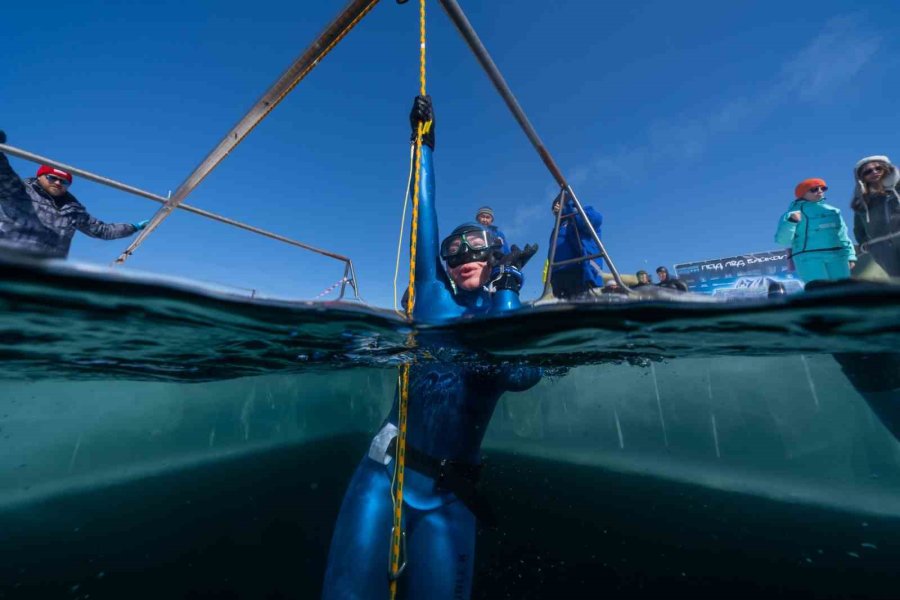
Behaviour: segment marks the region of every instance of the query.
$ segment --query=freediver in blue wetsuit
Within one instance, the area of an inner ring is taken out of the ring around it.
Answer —
[[[473,571],[476,519],[485,509],[476,490],[481,442],[498,400],[505,391],[523,391],[535,385],[542,375],[539,368],[443,363],[436,361],[411,366],[403,516],[407,566],[399,580],[399,597],[409,599],[464,599],[470,596]],[[521,268],[535,252],[537,246],[513,247],[510,253],[499,258],[490,233],[476,223],[459,226],[439,246],[433,168],[434,126],[422,144],[414,320],[435,323],[473,315],[493,314],[519,308],[518,293],[522,283]],[[350,482],[333,535],[323,589],[324,599],[381,599],[389,597],[389,551],[392,522],[391,487],[398,401],[396,395],[393,408]],[[418,96],[409,119],[415,133],[419,122],[434,121],[430,98]],[[484,285],[493,284],[492,294]]]

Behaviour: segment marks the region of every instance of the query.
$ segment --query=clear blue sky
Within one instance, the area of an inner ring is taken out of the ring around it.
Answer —
[[[561,1],[469,2],[461,3],[534,124],[582,200],[604,213],[603,241],[622,271],[773,248],[774,225],[800,179],[823,176],[830,184],[829,200],[849,213],[852,164],[866,154],[900,155],[898,124],[900,89],[900,5],[895,2],[618,2]],[[177,185],[344,4],[343,0],[312,2],[52,2],[5,5],[0,52],[0,124],[13,144],[163,194]],[[395,252],[408,165],[408,108],[418,88],[417,6],[384,0],[187,200],[192,204],[352,256],[366,301],[390,306]],[[438,121],[436,160],[441,231],[472,218],[476,207],[489,203],[512,243],[540,242],[542,259],[548,244],[554,183],[436,1],[429,0],[428,91],[434,96]],[[271,294],[308,299],[341,277],[341,264],[179,211],[162,225],[129,261],[127,267],[258,289]],[[98,219],[131,222],[150,217],[159,205],[78,180],[72,190]],[[77,235],[71,258],[108,264],[128,242],[101,242]],[[540,259],[526,269],[525,298],[539,294]],[[23,176],[34,172],[31,163],[12,161]]]

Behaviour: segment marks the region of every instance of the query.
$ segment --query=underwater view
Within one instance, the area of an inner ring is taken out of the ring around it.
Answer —
[[[478,525],[472,598],[716,597],[894,597],[893,568],[900,556],[900,449],[889,411],[875,402],[851,364],[888,358],[899,349],[900,293],[893,286],[857,285],[816,290],[782,300],[706,305],[665,302],[528,306],[515,316],[435,327],[412,327],[395,314],[350,303],[296,304],[256,299],[164,278],[116,273],[61,263],[38,266],[9,261],[1,266],[3,383],[0,398],[0,554],[0,595],[10,598],[93,597],[318,598],[334,524],[351,475],[393,403],[399,361],[538,365],[545,376],[528,391],[504,394],[485,435],[483,491],[497,522]],[[428,345],[436,329],[444,346]]]
[[[0,63],[9,92],[0,98],[0,599],[496,600],[898,598],[900,523],[900,167],[888,156],[900,82],[888,76],[899,52],[895,1],[689,4],[662,2],[469,2],[471,21],[457,0],[191,3],[161,1],[148,8],[131,3],[11,3]]]

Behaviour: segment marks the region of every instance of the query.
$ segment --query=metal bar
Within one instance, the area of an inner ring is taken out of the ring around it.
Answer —
[[[349,263],[345,264],[344,273],[342,278],[340,290],[338,300],[342,299],[345,293],[346,286],[348,281],[349,267]]]
[[[88,180],[122,191],[160,203],[166,204],[167,198],[115,180],[39,155],[31,153],[9,145],[0,144],[0,151],[27,160],[40,164],[45,164],[53,166]],[[351,261],[348,257],[321,249],[263,229],[186,204],[181,203],[176,208],[207,218],[298,247],[347,263]]]
[[[581,215],[594,241],[596,242],[601,253],[605,255],[604,259],[609,267],[610,271],[618,285],[625,290],[631,292],[631,288],[624,284],[618,271],[613,263],[593,225],[588,218],[581,204],[571,187],[568,184],[565,189],[572,198],[577,209]]]
[[[566,187],[568,183],[528,119],[496,65],[456,0],[440,0],[441,4],[480,63],[524,132],[553,176],[561,187]]]
[[[350,273],[350,284],[354,291],[354,295],[357,300],[362,300],[359,294],[357,279],[354,266],[352,261],[348,260],[348,266]]]
[[[555,225],[551,238],[550,247],[548,250],[548,257],[547,276],[544,284],[544,288],[540,300],[548,300],[553,297],[551,281],[556,250],[558,235],[562,217],[562,209],[565,204],[566,189],[562,189],[555,200],[551,203],[551,207],[558,200],[560,203],[560,209],[556,212]]]
[[[591,255],[570,259],[554,263],[553,266],[557,267],[595,259],[596,258],[605,258],[605,253],[597,253]]]
[[[45,164],[56,167],[75,175],[115,189],[162,203],[166,202],[167,198],[99,175],[81,169],[70,165],[5,144],[0,144],[0,151],[7,154],[40,164]]]
[[[574,192],[528,119],[496,65],[456,0],[439,0],[448,15],[472,51],[519,124],[554,178],[571,196],[582,216],[585,220],[592,236],[603,254],[614,278],[623,289],[631,291],[624,283],[585,213]],[[545,293],[546,297],[547,287],[545,284]],[[558,231],[558,224],[555,231]]]
[[[148,225],[116,260],[118,264],[123,263],[161,223],[203,180],[287,95],[354,26],[377,4],[378,0],[352,0],[311,44],[278,78],[275,82],[182,183],[171,197],[152,218]]]

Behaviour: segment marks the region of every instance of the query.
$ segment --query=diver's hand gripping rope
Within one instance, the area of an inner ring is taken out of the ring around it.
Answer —
[[[403,530],[402,516],[405,463],[410,365],[407,363],[400,366],[400,384],[398,408],[398,431],[394,477],[392,488],[393,512],[393,523],[391,533],[389,575],[391,600],[395,600],[397,592],[397,581],[406,566],[405,540],[406,536]],[[432,122],[418,123],[415,142],[415,159],[410,242],[410,263],[407,312],[408,319],[412,319],[415,302],[415,277],[420,183],[421,151],[423,134],[429,132]],[[420,0],[420,96],[426,96],[426,59],[425,0]],[[401,553],[404,559],[401,565]]]

